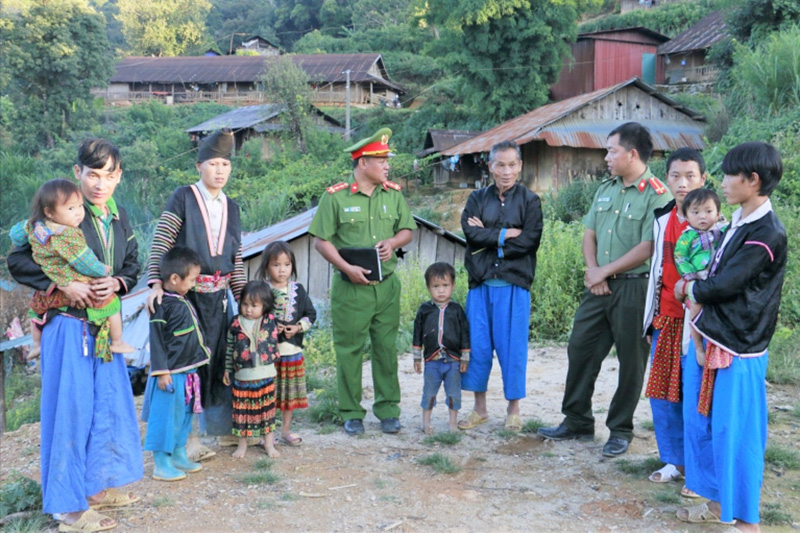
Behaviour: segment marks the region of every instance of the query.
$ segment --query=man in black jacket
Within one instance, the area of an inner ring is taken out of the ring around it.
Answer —
[[[470,324],[472,356],[468,370],[462,377],[462,389],[474,392],[475,402],[473,411],[457,425],[461,429],[470,429],[488,420],[486,394],[493,353],[496,352],[503,376],[504,396],[508,400],[506,428],[513,431],[521,431],[522,425],[519,415],[519,400],[526,396],[526,376],[530,311],[530,288],[534,278],[537,254],[543,226],[541,206],[538,196],[517,181],[522,169],[521,153],[515,142],[505,141],[495,145],[490,151],[489,168],[495,183],[471,194],[462,215],[461,222],[467,241],[465,264],[469,277],[469,291],[466,310]]]

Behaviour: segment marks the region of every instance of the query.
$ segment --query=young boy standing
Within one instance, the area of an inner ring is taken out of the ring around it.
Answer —
[[[692,327],[702,335],[706,343],[706,371],[696,360],[692,342],[687,353],[683,379],[687,487],[710,501],[704,504],[678,510],[677,517],[686,522],[714,522],[733,523],[741,531],[759,531],[759,507],[767,433],[767,409],[765,379],[768,359],[767,347],[775,331],[787,258],[787,237],[783,226],[773,211],[769,197],[782,177],[782,162],[777,149],[763,142],[748,142],[734,148],[726,154],[722,164],[724,175],[722,189],[728,204],[739,206],[716,254],[707,280],[676,282],[675,295],[703,305],[703,309],[692,321]],[[707,416],[698,412],[698,404],[707,395],[711,404]]]
[[[161,303],[155,303],[155,310],[150,321],[150,382],[147,388],[142,418],[148,422],[144,448],[153,452],[155,465],[153,475],[156,480],[175,481],[185,478],[187,472],[196,472],[202,469],[201,465],[187,459],[186,444],[191,427],[193,413],[202,411],[200,404],[200,382],[196,369],[209,363],[210,350],[206,346],[194,306],[184,297],[196,284],[201,268],[201,259],[193,250],[183,247],[175,247],[162,256],[160,267],[161,279],[164,291]]]
[[[458,431],[457,418],[461,402],[461,374],[467,370],[470,353],[470,337],[469,326],[466,315],[462,307],[451,299],[455,284],[455,270],[449,263],[439,262],[429,266],[425,273],[425,281],[432,299],[420,305],[415,319],[413,334],[413,347],[414,369],[417,374],[422,373],[422,361],[424,357],[425,362],[423,395],[421,405],[423,412],[423,433],[432,434],[431,415],[440,386],[443,382],[449,410],[449,430],[453,432]]]

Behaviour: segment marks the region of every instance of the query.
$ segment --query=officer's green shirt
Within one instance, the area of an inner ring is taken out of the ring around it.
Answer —
[[[647,168],[641,178],[629,186],[625,186],[621,177],[610,178],[602,183],[595,196],[591,208],[583,220],[585,227],[596,232],[598,266],[604,266],[618,259],[641,242],[653,240],[653,230],[654,210],[667,204],[673,197],[664,184],[657,180]],[[626,273],[649,273],[649,260],[628,272]]]
[[[415,230],[417,227],[405,199],[400,191],[387,184],[377,186],[370,197],[359,191],[357,183],[352,177],[346,187],[332,186],[323,195],[309,230],[312,235],[331,242],[337,249],[357,247],[374,247],[379,241],[394,237],[402,229]],[[393,253],[391,258],[382,264],[382,272],[385,277],[394,271],[397,261],[397,256]]]

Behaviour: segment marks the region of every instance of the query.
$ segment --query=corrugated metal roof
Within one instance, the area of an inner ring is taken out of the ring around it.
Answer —
[[[480,132],[476,131],[458,130],[445,130],[431,129],[427,132],[425,141],[422,150],[415,154],[419,157],[424,157],[433,153],[441,152],[441,151],[454,146],[478,135]]]
[[[126,57],[116,65],[116,74],[111,78],[110,83],[159,83],[168,84],[257,82],[266,73],[270,61],[274,61],[276,57],[230,55],[226,56],[156,57]],[[350,78],[352,82],[370,82],[382,84],[402,92],[402,88],[390,81],[381,54],[294,54],[290,56],[296,64],[304,69],[311,81],[328,83],[343,82],[347,79],[344,71],[351,70]],[[383,78],[375,76],[368,71],[376,64]]]
[[[716,43],[724,39],[729,35],[724,17],[722,11],[715,11],[706,16],[688,29],[671,40],[658,48],[658,53],[667,55],[670,54],[707,49]]]
[[[183,131],[188,133],[203,132],[211,131],[227,127],[236,130],[251,128],[261,131],[281,129],[280,126],[273,128],[263,124],[282,113],[286,107],[282,104],[264,104],[252,106],[243,106],[219,115]],[[333,127],[341,127],[340,122],[312,106],[312,112],[321,116]]]
[[[592,121],[575,117],[569,121],[562,119],[588,105],[623,88],[633,85],[657,99],[685,114],[692,120],[704,120],[702,115],[682,105],[658,91],[638,78],[633,78],[619,84],[596,91],[540,107],[524,115],[514,118],[454,147],[442,151],[443,155],[459,155],[484,152],[488,152],[494,144],[506,140],[512,140],[520,145],[536,140],[546,140],[551,146],[565,146],[589,148],[605,148],[606,134],[619,124],[619,121]],[[640,121],[649,126],[654,139],[655,150],[667,150],[678,141],[678,132],[673,128],[668,126],[668,121]],[[681,128],[682,135],[692,136],[692,142],[686,145],[703,147],[701,135],[702,126],[694,127],[681,122],[675,125]],[[603,122],[602,142],[597,142],[599,122]],[[567,128],[562,128],[562,122]]]
[[[645,27],[640,26],[638,27],[632,27],[613,29],[594,31],[596,32],[581,33],[577,35],[578,40],[589,39],[599,39],[619,41],[631,41],[631,38],[625,34],[637,33],[644,37],[655,44],[665,43],[669,41],[669,37]],[[635,39],[634,42],[644,42],[640,39]]]

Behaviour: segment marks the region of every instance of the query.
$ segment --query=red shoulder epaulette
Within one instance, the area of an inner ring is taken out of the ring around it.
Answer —
[[[668,191],[665,186],[660,180],[655,177],[651,177],[648,181],[650,185],[655,191],[657,195],[661,195]]]
[[[387,180],[383,182],[384,189],[391,188],[397,191],[401,191],[401,186],[398,184],[388,180]]]
[[[345,182],[341,182],[326,188],[326,190],[329,194],[333,194],[339,191],[346,189],[349,185]]]

